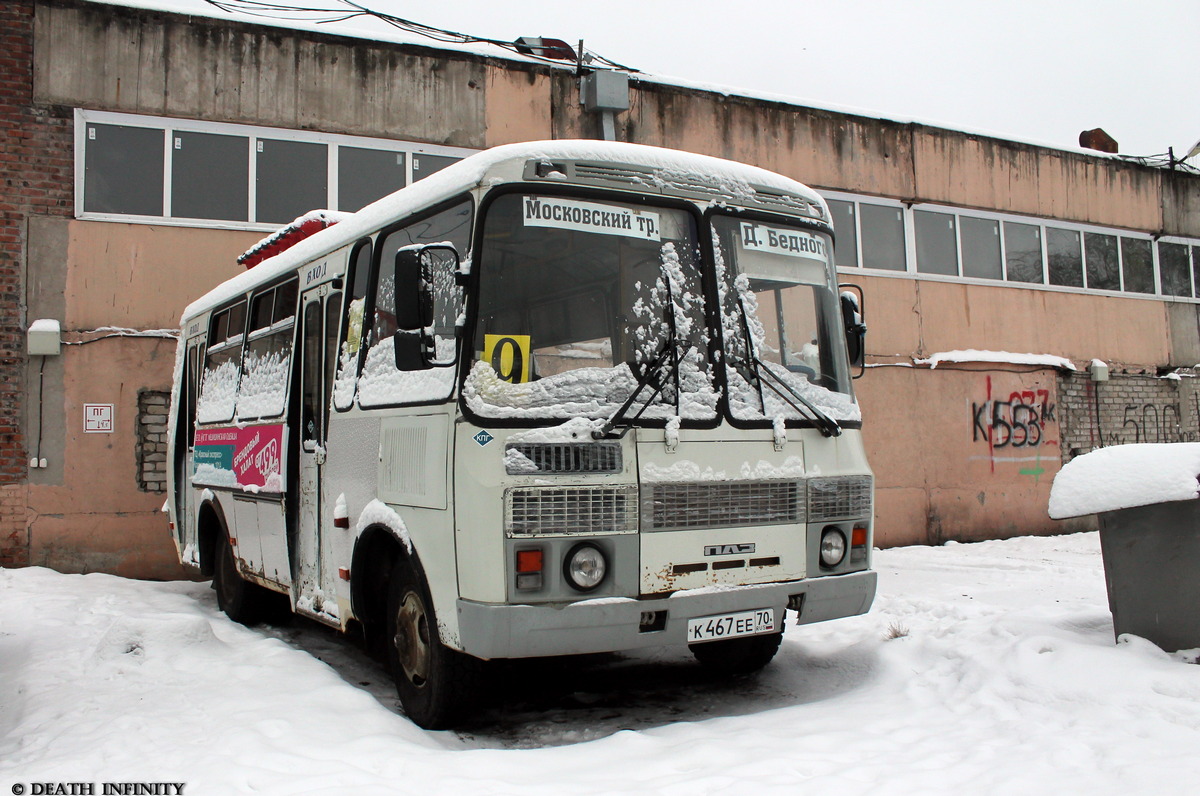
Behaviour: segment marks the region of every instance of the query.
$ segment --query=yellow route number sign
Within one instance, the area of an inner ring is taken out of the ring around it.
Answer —
[[[502,380],[515,384],[527,382],[530,374],[531,340],[530,335],[507,335],[485,334],[483,359],[488,362]]]

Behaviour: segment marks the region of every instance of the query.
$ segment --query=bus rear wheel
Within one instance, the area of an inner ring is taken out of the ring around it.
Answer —
[[[410,562],[402,559],[394,567],[389,584],[385,635],[387,656],[403,711],[416,725],[433,730],[449,728],[460,718],[474,696],[481,668],[480,660],[444,646],[440,640],[436,616],[427,587]]]
[[[700,664],[715,673],[730,675],[750,674],[763,668],[773,659],[781,643],[784,634],[780,632],[690,645],[689,649]]]
[[[244,580],[238,571],[231,544],[223,533],[219,538],[213,577],[213,588],[216,592],[218,606],[231,620],[247,625],[251,625],[266,621],[283,621],[290,615],[290,606],[286,597]]]

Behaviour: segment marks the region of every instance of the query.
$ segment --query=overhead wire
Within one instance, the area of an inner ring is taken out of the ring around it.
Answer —
[[[1200,168],[1188,163],[1176,156],[1171,152],[1145,156],[1118,155],[1119,159],[1141,165],[1163,169],[1175,170],[1191,174],[1200,175]]]
[[[400,30],[419,35],[441,43],[490,45],[546,63],[562,64],[564,59],[551,58],[532,52],[528,46],[520,43],[449,30],[373,9],[352,0],[331,0],[327,3],[301,4],[268,0],[203,0],[208,4],[227,13],[239,13],[254,17],[294,22],[308,22],[324,25],[360,18],[374,19]],[[1147,156],[1118,155],[1118,159],[1142,165],[1200,175],[1200,169],[1170,152]],[[604,67],[635,73],[641,70],[614,61],[594,52],[584,50],[581,40],[576,61],[577,67],[598,63]]]
[[[547,63],[563,63],[562,59],[554,59],[530,52],[528,46],[515,42],[463,33],[422,23],[370,8],[350,0],[334,0],[330,3],[304,5],[266,0],[204,0],[209,4],[227,13],[240,13],[254,17],[294,22],[309,22],[317,24],[330,24],[358,18],[374,19],[401,30],[419,35],[442,43],[491,45]],[[593,52],[584,51],[581,41],[576,63],[580,66],[597,62],[611,68],[632,72],[641,71],[619,63]]]

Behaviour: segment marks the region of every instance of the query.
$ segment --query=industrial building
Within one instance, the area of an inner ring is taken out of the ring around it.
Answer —
[[[827,197],[838,233],[836,255],[842,280],[863,287],[868,328],[866,373],[856,384],[877,493],[876,543],[885,546],[1063,532],[1088,525],[1055,523],[1045,515],[1050,483],[1064,461],[1096,447],[1118,443],[1193,440],[1200,431],[1200,405],[1191,371],[1200,358],[1200,177],[1187,169],[1146,165],[1101,152],[1043,147],[934,127],[681,86],[635,73],[617,82],[616,97],[583,96],[576,64],[364,39],[75,0],[14,0],[0,8],[5,54],[0,64],[0,431],[0,563],[161,578],[181,575],[164,516],[166,414],[180,312],[190,301],[241,270],[235,258],[274,229],[313,208],[352,211],[479,149],[517,141],[606,137],[724,157],[772,169],[812,186]]]

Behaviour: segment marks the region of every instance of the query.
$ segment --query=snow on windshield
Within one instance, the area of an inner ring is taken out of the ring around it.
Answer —
[[[726,363],[729,407],[732,417],[745,420],[808,419],[809,415],[768,387],[756,375],[757,367],[766,368],[791,390],[837,421],[859,421],[862,415],[851,393],[835,293],[830,287],[825,262],[814,256],[794,265],[784,258],[784,247],[816,246],[814,234],[805,232],[804,243],[779,243],[767,235],[775,231],[730,218],[717,217],[712,234]],[[775,251],[753,252],[754,235],[760,235]]]
[[[717,395],[709,365],[710,336],[706,327],[694,217],[681,210],[544,196],[506,195],[491,204],[482,242],[478,323],[473,347],[476,359],[467,376],[464,394],[469,410],[484,417],[545,419],[555,417],[612,415],[643,384],[630,413],[634,416],[645,405],[644,418],[715,418]]]

